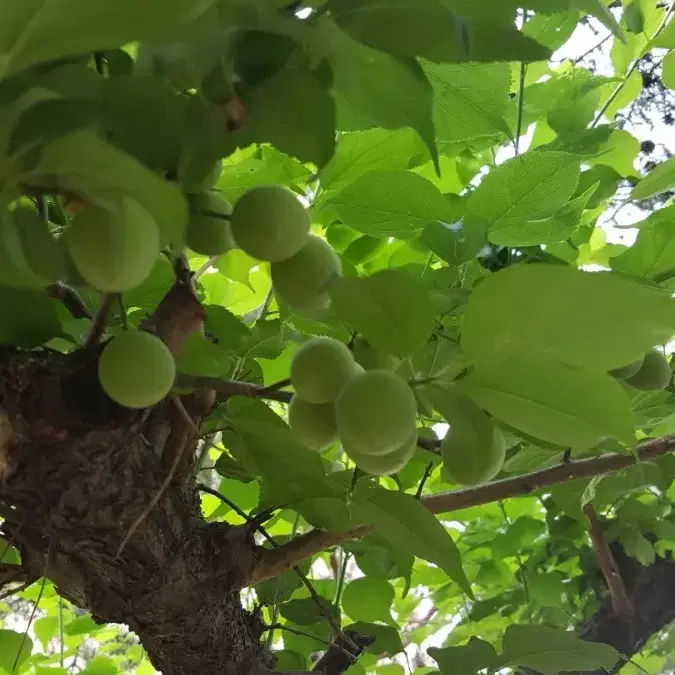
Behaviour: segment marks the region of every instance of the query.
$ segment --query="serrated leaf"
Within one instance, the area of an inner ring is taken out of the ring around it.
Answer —
[[[133,0],[121,0],[111,3],[100,0],[93,0],[85,6],[77,0],[26,0],[6,8],[0,30],[0,80],[36,64],[58,59],[62,57],[92,52],[158,36],[170,28],[177,27],[201,13],[211,3],[203,0],[196,3],[190,0],[169,0],[160,5],[152,4],[141,5]]]
[[[510,130],[504,118],[507,109],[510,84],[510,66],[506,63],[440,65],[425,63],[424,69],[434,90],[434,121],[438,141],[455,142],[498,135],[510,136]]]
[[[658,165],[645,176],[635,187],[630,194],[630,198],[634,200],[645,199],[652,197],[666,191],[675,186],[675,158],[671,158]]]
[[[476,637],[472,637],[467,644],[458,646],[441,648],[433,647],[428,649],[428,654],[437,662],[441,675],[474,675],[484,669],[491,670],[493,665],[498,661],[497,653],[490,643]]]
[[[344,224],[358,231],[374,236],[394,236],[401,239],[414,236],[430,221],[439,220],[443,221],[451,217],[451,207],[438,189],[431,182],[415,173],[403,170],[378,170],[361,175],[331,200],[331,204]]]
[[[348,131],[364,130],[379,127],[387,129],[399,129],[409,127],[415,130],[428,149],[433,160],[437,163],[438,157],[432,113],[433,91],[423,71],[415,59],[398,59],[360,44],[338,29],[328,18],[324,17],[320,23],[321,35],[326,44],[329,60],[334,70],[334,91],[338,120],[338,129]],[[358,79],[353,76],[356,71],[359,75]]]
[[[634,423],[629,399],[621,385],[608,375],[596,371],[582,370],[557,361],[548,356],[535,353],[511,354],[507,360],[485,360],[476,364],[469,374],[458,383],[458,387],[497,418],[534,437],[565,446],[587,448],[606,437],[613,437],[631,446],[635,444]]]
[[[349,582],[344,588],[342,598],[342,608],[352,619],[370,623],[380,621],[387,623],[392,621],[390,609],[395,597],[394,589],[386,580],[366,577],[362,577]]]
[[[407,169],[412,156],[423,147],[412,131],[408,129],[391,131],[384,129],[372,129],[367,131],[343,133],[339,136],[334,154],[330,161],[320,172],[321,184],[324,189],[337,190],[347,185],[360,175],[373,171],[388,169]]]
[[[502,231],[519,227],[522,221],[541,219],[554,215],[572,196],[579,180],[579,160],[570,154],[547,151],[538,151],[514,158],[495,168],[486,176],[467,201],[466,212],[471,218],[488,225],[488,238],[499,238]]]
[[[333,309],[339,318],[347,322],[371,344],[385,351],[401,357],[409,355],[429,338],[434,326],[434,307],[428,291],[421,281],[401,270],[382,270],[367,278],[344,277],[330,289]]]
[[[412,496],[401,492],[386,490],[373,484],[359,484],[352,497],[352,507],[364,521],[375,525],[379,534],[390,541],[394,545],[440,567],[467,594],[472,595],[470,586],[462,567],[461,560],[457,547],[450,535],[432,513]]]
[[[619,654],[613,647],[600,643],[583,641],[573,633],[540,625],[511,625],[506,630],[503,641],[503,651],[498,660],[498,667],[517,665],[536,670],[546,675],[553,675],[565,671],[591,671],[605,668],[609,673],[619,658]]]
[[[624,525],[620,530],[618,538],[627,554],[637,559],[641,565],[646,567],[652,564],[656,557],[656,553],[652,544],[636,526]]]
[[[665,344],[675,332],[675,302],[668,293],[640,285],[607,272],[583,272],[569,266],[540,263],[515,266],[488,276],[473,290],[464,313],[461,342],[466,357],[478,359],[517,350],[522,353],[530,350],[548,353],[571,364],[596,370],[608,370],[630,363],[654,345]]]

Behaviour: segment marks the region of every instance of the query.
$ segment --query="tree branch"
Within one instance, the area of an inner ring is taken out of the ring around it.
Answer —
[[[605,538],[602,525],[592,504],[587,504],[584,509],[589,521],[589,534],[598,565],[604,577],[608,587],[614,611],[618,616],[629,617],[633,611],[631,602],[628,596],[619,570],[611,550]]]
[[[64,283],[58,281],[48,286],[46,290],[49,296],[62,302],[65,307],[75,319],[85,318],[92,319],[91,313],[82,299],[75,289]]]
[[[675,451],[675,435],[645,442],[637,450],[637,456],[612,453],[597,457],[569,462],[545,469],[475,487],[423,497],[420,501],[434,514],[445,513],[490,503],[513,497],[529,495],[538,490],[574,479],[584,478],[611,473],[633,466],[638,462],[652,460]],[[375,528],[366,525],[343,532],[312,531],[279,547],[272,553],[261,552],[259,563],[252,572],[249,584],[258,583],[278,575],[286,569],[296,566],[301,560],[347,540],[363,538]]]
[[[178,374],[176,380],[176,385],[182,388],[209,389],[213,390],[222,396],[228,397],[237,395],[252,398],[262,398],[287,403],[291,400],[293,393],[270,387],[266,387],[243,381],[227,380],[215,377]]]

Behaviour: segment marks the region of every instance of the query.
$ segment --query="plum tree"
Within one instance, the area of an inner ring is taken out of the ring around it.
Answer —
[[[417,404],[414,395],[407,382],[390,371],[380,370],[371,370],[362,372],[349,381],[336,401],[336,417],[339,435],[344,444],[354,451],[371,455],[385,455],[399,448],[410,436],[416,425]]]
[[[321,451],[327,448],[335,442],[338,437],[334,406],[331,402],[319,404],[310,403],[294,395],[289,405],[288,412],[288,420],[291,428],[301,442],[311,449]]]
[[[151,272],[160,250],[160,238],[157,224],[149,212],[133,198],[123,198],[104,207],[90,204],[74,216],[67,232],[66,239],[70,255],[81,276],[95,289],[106,292],[119,292],[129,290],[144,281]]]
[[[672,378],[672,371],[668,360],[660,350],[656,349],[652,349],[647,352],[639,369],[631,376],[625,379],[626,382],[637,389],[646,390],[660,390],[665,388],[670,382]]]
[[[374,455],[362,452],[347,445],[343,445],[345,451],[360,470],[375,476],[384,476],[391,475],[398,472],[404,468],[415,452],[418,437],[417,430],[414,430],[408,439],[405,440],[399,447],[384,455]]]
[[[271,276],[275,292],[292,307],[304,310],[314,310],[323,309],[329,306],[330,300],[327,289],[331,281],[341,274],[342,265],[339,257],[326,241],[311,234],[302,248],[292,257],[271,264]]]
[[[99,380],[104,391],[112,400],[125,407],[137,409],[151,407],[167,396],[173,385],[176,371],[174,359],[168,348],[160,338],[143,331],[129,330],[110,340],[104,349],[99,360],[98,369]]]
[[[310,219],[304,207],[291,191],[279,185],[261,185],[248,190],[235,203],[231,217],[231,227],[234,238],[238,246],[249,255],[262,261],[277,262],[289,258],[297,253],[306,244],[310,226]]]
[[[327,403],[335,401],[344,387],[357,372],[357,366],[349,349],[342,343],[334,339],[326,337],[315,337],[304,343],[293,355],[290,371],[290,380],[298,396],[308,402],[313,403]]]
[[[229,217],[232,211],[231,206],[220,194],[214,191],[208,191],[195,196],[191,201],[191,213],[185,233],[185,242],[188,247],[197,253],[208,256],[220,255],[235,247],[229,222]]]

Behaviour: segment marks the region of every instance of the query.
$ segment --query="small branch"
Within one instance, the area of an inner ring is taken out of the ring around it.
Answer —
[[[633,611],[632,604],[628,596],[619,570],[611,550],[605,538],[603,527],[597,516],[595,509],[591,504],[586,504],[584,511],[589,521],[589,534],[598,565],[604,577],[608,587],[614,611],[620,617],[630,617]]]
[[[74,318],[78,319],[83,318],[91,319],[92,315],[85,303],[75,289],[62,282],[58,281],[45,288],[50,297],[60,300]]]
[[[90,349],[96,346],[99,342],[106,328],[108,317],[116,298],[116,294],[104,294],[99,307],[94,315],[84,344],[85,348]]]
[[[200,389],[210,389],[215,391],[223,397],[238,396],[236,395],[252,398],[262,398],[287,403],[291,400],[292,396],[291,392],[275,389],[273,385],[266,387],[247,382],[232,380],[226,380],[215,377],[186,375],[182,374],[178,374],[176,381],[177,386],[182,387]]]
[[[446,513],[499,501],[509,498],[529,495],[541,489],[576,479],[612,473],[635,465],[639,462],[652,460],[675,451],[675,435],[645,442],[636,451],[637,456],[613,453],[593,458],[574,461],[537,471],[471,488],[422,497],[421,502],[434,514]],[[249,583],[255,584],[281,574],[284,570],[297,565],[304,559],[345,541],[361,538],[372,532],[374,528],[366,525],[346,531],[335,533],[319,530],[312,531],[279,547],[275,551],[267,553],[261,552],[259,563],[252,573]]]

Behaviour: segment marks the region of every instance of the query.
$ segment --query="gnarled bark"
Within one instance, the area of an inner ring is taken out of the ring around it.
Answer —
[[[198,493],[189,471],[173,483],[139,527],[118,559],[117,551],[131,524],[143,511],[166,477],[155,439],[162,438],[169,402],[151,414],[124,410],[110,402],[100,389],[95,372],[96,354],[81,352],[66,356],[48,351],[33,353],[5,350],[0,352],[0,406],[12,431],[0,448],[0,464],[3,468],[0,499],[14,510],[2,526],[5,533],[20,550],[25,576],[32,579],[45,575],[56,583],[59,592],[102,622],[126,623],[138,634],[154,666],[166,675],[231,675],[258,672],[265,661],[259,639],[263,628],[259,620],[242,608],[238,593],[249,571],[255,549],[245,529],[205,523],[200,514]]]

